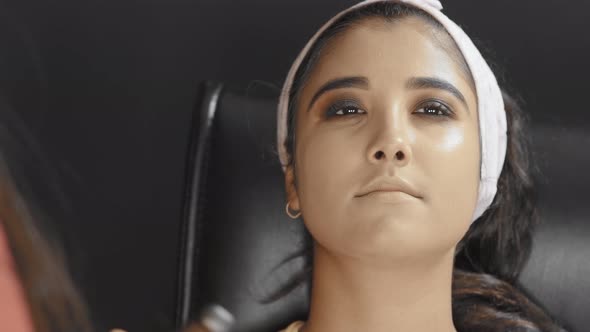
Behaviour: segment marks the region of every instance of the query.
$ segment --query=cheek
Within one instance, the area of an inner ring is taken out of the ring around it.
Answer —
[[[355,170],[358,170],[357,165],[362,162],[361,143],[350,139],[343,140],[341,135],[330,133],[317,133],[301,139],[300,143],[297,147],[297,164],[302,186],[309,189],[314,189],[314,193],[308,193],[320,195],[319,193],[331,194],[342,193],[343,188],[350,183],[351,177],[355,176]]]
[[[446,151],[453,151],[461,148],[461,145],[465,144],[466,139],[465,134],[463,131],[457,128],[453,128],[448,132],[447,132],[440,146],[441,150]]]
[[[430,181],[428,190],[434,211],[448,222],[469,221],[475,207],[479,182],[480,167],[479,162],[480,150],[477,128],[456,126],[448,128],[436,140],[430,143],[428,151],[422,151],[422,157],[430,161],[422,163],[427,169],[428,177]]]
[[[354,196],[354,184],[359,182],[358,166],[362,161],[362,154],[359,150],[361,144],[353,145],[350,140],[343,141],[341,136],[326,134],[314,134],[316,135],[301,138],[297,146],[297,157],[298,194],[305,221],[309,230],[316,239],[337,236],[332,227],[336,226],[345,219],[347,202]]]

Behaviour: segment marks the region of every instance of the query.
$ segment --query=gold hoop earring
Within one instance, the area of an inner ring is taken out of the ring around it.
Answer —
[[[297,215],[292,215],[290,211],[289,206],[290,202],[287,202],[286,207],[285,209],[288,216],[293,219],[297,219],[301,214],[301,213],[300,209]]]

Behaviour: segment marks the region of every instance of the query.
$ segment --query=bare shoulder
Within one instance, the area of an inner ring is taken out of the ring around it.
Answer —
[[[304,322],[302,321],[297,321],[293,322],[284,329],[278,332],[298,332],[300,328],[304,325]]]

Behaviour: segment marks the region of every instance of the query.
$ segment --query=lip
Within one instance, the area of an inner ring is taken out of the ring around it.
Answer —
[[[389,204],[395,204],[393,205],[415,202],[417,201],[417,198],[402,191],[385,191],[379,190],[377,191],[373,191],[362,196],[359,196],[358,199],[363,200],[369,200],[372,202],[377,202]]]
[[[361,190],[359,194],[355,195],[355,197],[363,197],[371,194],[392,193],[398,192],[406,194],[414,197],[415,198],[422,198],[416,189],[408,182],[398,177],[380,177],[375,179],[367,186]]]

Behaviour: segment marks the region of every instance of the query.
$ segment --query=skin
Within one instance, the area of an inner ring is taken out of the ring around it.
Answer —
[[[303,219],[314,240],[313,285],[309,318],[302,330],[306,332],[401,331],[409,332],[456,331],[452,321],[451,292],[453,262],[456,245],[468,230],[475,207],[479,180],[480,158],[476,96],[469,76],[441,44],[441,36],[420,18],[408,18],[395,23],[374,19],[364,21],[331,41],[303,88],[296,112],[295,167],[288,167],[285,174],[287,196],[291,210],[301,210]],[[377,193],[357,198],[376,177],[403,179],[415,189],[414,196],[399,192]],[[332,89],[320,95],[309,109],[312,98],[325,83],[341,77],[365,77],[369,86]],[[407,81],[415,77],[445,80],[460,92],[465,102],[447,90],[436,88],[408,88]],[[433,115],[443,110],[433,100],[446,105],[454,113],[449,116]],[[326,116],[326,111],[340,109],[352,112],[347,115]]]

